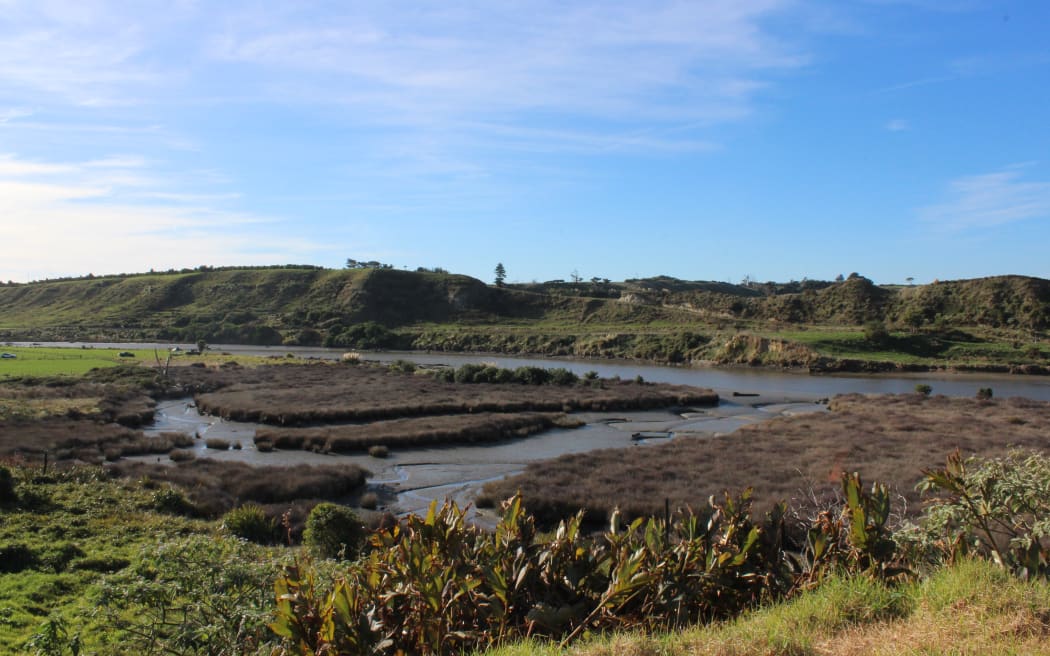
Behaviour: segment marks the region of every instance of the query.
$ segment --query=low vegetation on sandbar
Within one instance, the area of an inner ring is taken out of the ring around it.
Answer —
[[[751,486],[759,509],[785,499],[797,508],[822,506],[833,495],[841,472],[862,471],[867,477],[884,483],[900,496],[899,512],[916,513],[921,507],[915,487],[923,468],[936,466],[953,450],[985,456],[1000,455],[1015,447],[1050,452],[1050,403],[1016,398],[981,400],[915,394],[871,396],[853,394],[833,398],[828,413],[799,415],[746,426],[732,434],[711,438],[680,438],[662,445],[633,447],[632,451],[608,450],[566,455],[550,461],[530,464],[523,474],[488,484],[478,504],[490,505],[520,490],[536,516],[549,525],[582,508],[593,522],[603,522],[617,506],[627,517],[662,513],[667,499],[673,507],[703,507],[710,495]]]
[[[296,425],[356,421],[371,421],[406,417],[494,412],[569,412],[579,410],[645,409],[681,405],[714,405],[719,397],[711,391],[688,386],[609,380],[575,381],[568,384],[531,384],[516,382],[461,383],[425,372],[408,373],[396,368],[341,365],[284,365],[260,368],[245,373],[243,377],[214,391],[197,395],[197,404],[201,411],[231,420],[283,425]],[[199,370],[202,375],[213,372],[216,379],[224,374],[215,370]]]
[[[487,413],[421,417],[380,421],[363,424],[330,425],[315,428],[259,427],[254,438],[256,445],[265,444],[278,449],[299,449],[325,453],[363,451],[375,446],[400,447],[414,447],[452,443],[482,443],[518,437],[524,437],[553,428],[574,428],[582,426],[583,422],[561,413]]]

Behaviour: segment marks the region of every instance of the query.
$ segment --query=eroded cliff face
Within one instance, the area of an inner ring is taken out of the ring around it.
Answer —
[[[781,340],[745,334],[737,334],[728,339],[715,353],[714,360],[720,364],[770,365],[789,367],[808,367],[822,359],[816,352],[806,346]]]

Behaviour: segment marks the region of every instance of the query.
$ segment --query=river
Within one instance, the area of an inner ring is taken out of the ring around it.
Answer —
[[[587,413],[580,416],[588,425],[577,430],[553,430],[527,438],[490,444],[391,450],[389,458],[378,459],[363,455],[330,455],[296,451],[256,452],[253,441],[255,426],[198,414],[190,399],[163,402],[158,406],[157,421],[150,431],[177,430],[206,437],[220,437],[241,446],[239,450],[217,451],[207,449],[202,438],[195,446],[197,456],[269,465],[355,463],[372,472],[368,484],[379,494],[385,510],[422,513],[431,501],[452,498],[464,506],[474,500],[485,482],[521,472],[530,463],[567,454],[606,448],[634,449],[660,443],[667,438],[701,438],[727,434],[746,424],[806,412],[823,412],[827,408],[816,401],[842,393],[900,393],[913,391],[917,384],[930,384],[935,393],[972,397],[982,387],[992,387],[996,397],[1021,396],[1050,401],[1050,379],[1002,375],[951,374],[935,375],[813,375],[764,369],[676,367],[621,361],[528,358],[487,355],[408,352],[363,352],[363,359],[385,362],[401,359],[427,365],[458,365],[484,362],[512,368],[520,366],[565,367],[579,374],[593,370],[603,377],[643,378],[647,381],[685,384],[716,389],[724,400],[716,407],[678,414],[666,411]],[[343,349],[225,345],[210,348],[232,354],[285,357],[289,352],[300,358],[339,359]],[[141,344],[96,344],[87,346],[119,348],[151,348]],[[491,517],[482,512],[474,518],[481,523],[490,523]],[[642,433],[647,439],[631,439],[635,433]],[[157,348],[168,349],[171,345],[158,343]],[[79,347],[79,344],[52,344]]]
[[[981,388],[992,388],[996,397],[1020,396],[1033,399],[1050,401],[1050,377],[998,374],[944,373],[851,375],[841,374],[812,374],[771,369],[739,367],[697,367],[650,364],[631,361],[525,357],[431,352],[377,352],[361,351],[362,359],[386,362],[402,359],[422,364],[459,366],[466,363],[493,363],[501,367],[536,366],[548,368],[563,367],[580,374],[593,370],[603,377],[633,378],[640,375],[647,381],[683,384],[714,389],[724,396],[731,396],[733,392],[756,392],[792,398],[821,398],[843,393],[903,393],[913,391],[917,384],[929,384],[935,394],[971,397]],[[229,353],[258,356],[284,356],[290,353],[302,358],[338,360],[346,350],[314,347],[231,345],[211,345],[210,350]],[[94,343],[66,342],[42,343],[14,342],[19,346],[39,345],[44,346],[132,349],[155,348],[166,350],[175,345],[186,351],[197,346],[190,344]]]

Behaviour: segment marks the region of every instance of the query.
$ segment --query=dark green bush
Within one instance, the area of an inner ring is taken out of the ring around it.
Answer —
[[[577,383],[579,378],[576,374],[565,368],[556,368],[550,370],[550,383],[554,385],[565,386],[573,385]]]
[[[17,495],[15,491],[15,483],[10,470],[4,467],[0,467],[0,504],[10,502],[17,500]]]
[[[24,544],[18,543],[12,544],[0,545],[0,573],[15,573],[35,567],[38,561],[36,555],[29,547]]]
[[[477,379],[478,374],[485,368],[484,365],[467,363],[454,370],[454,381],[457,383],[473,383],[478,382]]]
[[[237,537],[260,544],[267,544],[273,542],[276,535],[276,523],[274,519],[268,518],[262,507],[253,503],[247,503],[231,510],[223,517],[222,528]]]
[[[361,521],[350,508],[332,503],[325,502],[316,505],[307,518],[302,542],[324,558],[339,558],[352,559],[356,557],[364,541],[366,531]]]
[[[992,388],[979,388],[979,389],[975,397],[980,400],[989,400],[993,398],[993,392]]]
[[[884,324],[878,321],[872,321],[864,325],[864,339],[869,343],[878,346],[886,345],[890,340],[890,336]]]
[[[927,384],[920,384],[915,385],[915,392],[924,397],[928,397],[932,392],[932,387]]]
[[[515,381],[524,384],[541,385],[549,382],[552,374],[546,369],[538,367],[523,366],[517,368],[514,372]]]

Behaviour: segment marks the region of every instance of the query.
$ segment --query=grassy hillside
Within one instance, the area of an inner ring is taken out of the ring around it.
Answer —
[[[603,280],[537,283],[496,288],[467,276],[427,271],[408,272],[391,269],[328,270],[312,267],[203,270],[0,285],[0,339],[165,340],[190,342],[321,345],[350,348],[393,348],[630,358],[674,362],[704,361],[722,363],[874,371],[897,368],[963,367],[1039,372],[1050,364],[1050,280],[1017,276],[938,282],[928,285],[882,287],[857,274],[841,282],[811,281],[738,285],[660,277],[615,282]]]

